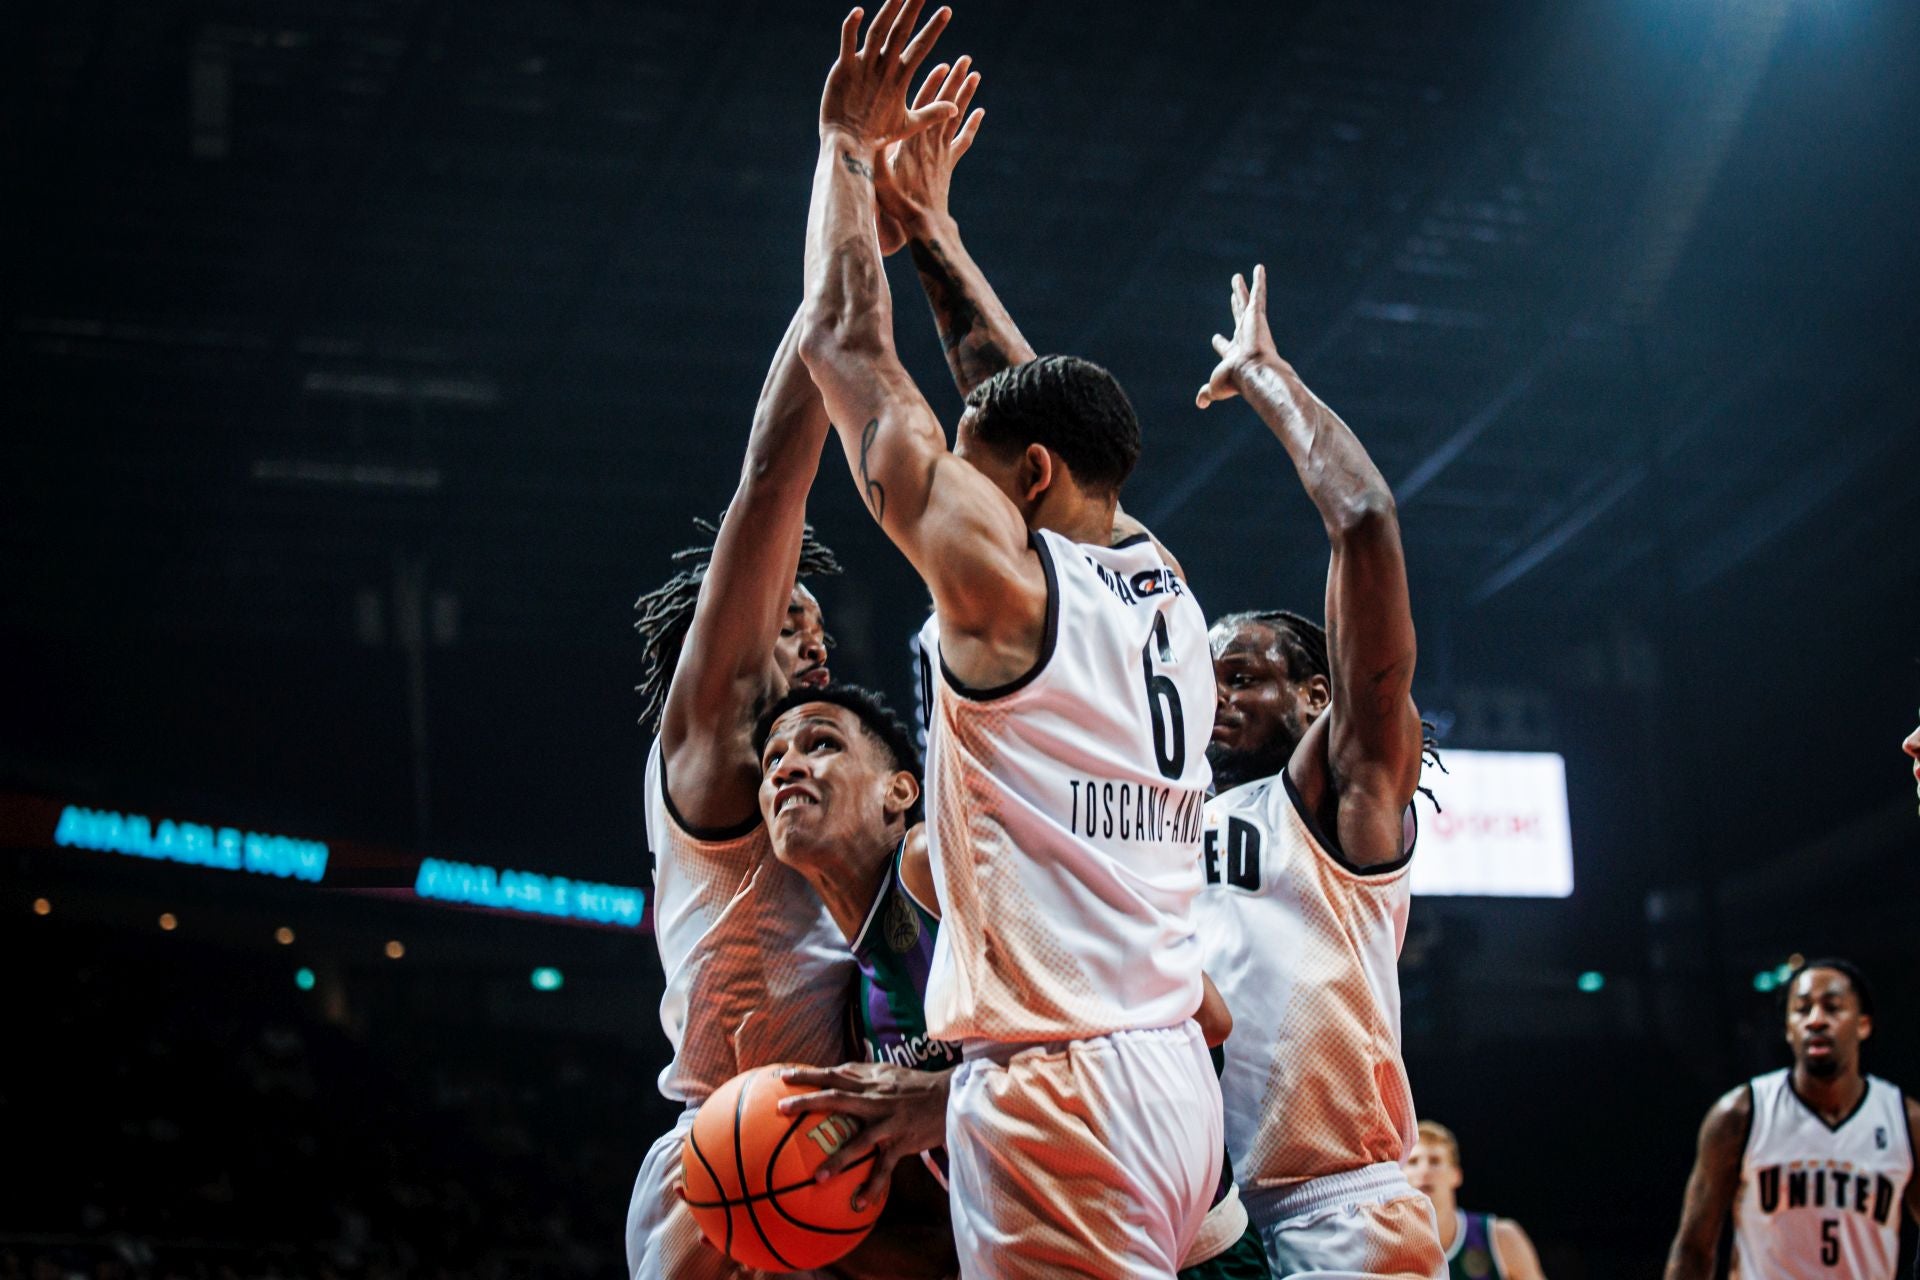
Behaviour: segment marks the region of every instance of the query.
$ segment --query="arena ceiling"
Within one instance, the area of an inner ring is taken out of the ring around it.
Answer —
[[[6,49],[6,630],[21,652],[5,760],[16,783],[109,800],[115,789],[369,835],[437,842],[579,841],[593,871],[625,864],[636,829],[630,601],[728,492],[766,361],[797,300],[815,104],[840,10],[834,5],[405,0],[37,2],[0,15]],[[1906,4],[1342,0],[1260,5],[984,0],[963,5],[941,48],[978,57],[988,118],[953,197],[967,240],[1037,348],[1089,355],[1117,372],[1144,418],[1148,455],[1129,493],[1216,608],[1318,599],[1325,542],[1279,451],[1239,406],[1194,412],[1231,271],[1266,262],[1279,345],[1364,438],[1399,495],[1431,681],[1546,681],[1576,659],[1633,670],[1641,648],[1689,682],[1715,670],[1671,624],[1710,615],[1877,659],[1920,647],[1915,344],[1920,212],[1920,11]],[[912,578],[867,526],[831,453],[815,518],[861,575],[831,596],[849,672],[904,690],[902,646],[922,603]],[[894,272],[901,348],[945,416],[955,405],[911,272]],[[1621,658],[1579,649],[1580,635],[1610,636]]]

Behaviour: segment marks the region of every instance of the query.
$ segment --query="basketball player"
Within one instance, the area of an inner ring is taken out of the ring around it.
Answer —
[[[1459,1210],[1456,1195],[1463,1179],[1457,1140],[1451,1130],[1434,1121],[1419,1121],[1415,1148],[1406,1165],[1409,1182],[1432,1201],[1438,1222],[1439,1240],[1447,1259],[1449,1280],[1545,1280],[1537,1255],[1525,1231],[1514,1220]]]
[[[908,246],[929,302],[955,385],[964,399],[989,377],[1037,357],[964,244],[948,202],[953,171],[977,137],[985,111],[968,110],[982,79],[964,54],[950,68],[935,67],[913,102],[917,109],[938,100],[955,103],[954,116],[882,150],[874,174],[882,253]],[[1212,1203],[1182,1262],[1180,1280],[1248,1280],[1269,1275],[1263,1250],[1241,1204],[1228,1167],[1224,1167]],[[849,1152],[834,1156],[836,1164],[854,1160],[870,1147],[885,1153],[898,1142],[887,1130],[896,1096],[912,1088],[891,1081],[888,1067],[834,1076],[836,1089],[872,1090],[862,1114],[874,1117]],[[1231,1031],[1231,1014],[1209,980],[1196,1020],[1219,1068],[1221,1046]],[[1117,507],[1109,544],[1119,544],[1149,531]],[[910,845],[902,866],[925,866],[924,838]],[[1175,573],[1184,576],[1170,552],[1155,542],[1160,555]],[[800,1073],[825,1088],[825,1073]]]
[[[939,919],[924,826],[906,826],[918,813],[919,760],[906,730],[876,696],[843,684],[825,692],[796,688],[762,715],[756,735],[764,763],[760,802],[777,858],[805,875],[845,934],[861,974],[851,1010],[854,1040],[865,1061],[828,1069],[789,1069],[785,1079],[821,1091],[781,1100],[783,1113],[830,1112],[856,1116],[864,1126],[822,1165],[823,1178],[874,1153],[866,1179],[854,1195],[854,1209],[892,1185],[885,1212],[868,1241],[835,1268],[856,1275],[946,1275],[953,1270],[952,1233],[945,1202],[944,1131],[950,1069],[959,1064],[961,1046],[935,1039],[927,1031],[925,997]],[[1227,1178],[1201,1233],[1220,1240],[1218,1247],[1191,1250],[1180,1280],[1265,1280],[1265,1255]],[[1231,1032],[1231,1017],[1209,982],[1198,1020],[1211,1047]],[[928,1170],[938,1182],[939,1201],[927,1195]]]
[[[1328,632],[1289,612],[1241,614],[1216,621],[1211,633],[1218,700],[1210,748],[1217,792],[1207,807],[1204,863],[1208,884],[1198,911],[1210,972],[1236,1017],[1222,1081],[1228,1140],[1241,1192],[1278,1276],[1438,1278],[1447,1272],[1430,1202],[1409,1185],[1401,1163],[1414,1147],[1415,1114],[1400,1049],[1397,962],[1409,910],[1408,872],[1413,842],[1411,807],[1422,762],[1423,730],[1410,694],[1416,651],[1405,567],[1392,494],[1358,439],[1277,354],[1266,323],[1266,273],[1256,267],[1251,285],[1234,276],[1234,337],[1212,339],[1220,361],[1197,398],[1201,407],[1237,394],[1247,400],[1284,446],[1333,544],[1325,599]]]
[[[936,606],[922,648],[939,659],[928,770],[929,850],[941,920],[927,996],[929,1034],[964,1044],[946,1115],[954,1227],[963,1276],[1173,1276],[1206,1211],[1219,1171],[1218,1089],[1196,1024],[1203,984],[1190,910],[1199,882],[1197,845],[1206,778],[1203,723],[1183,709],[1210,695],[1200,609],[1147,538],[1109,547],[1117,495],[1138,454],[1138,423],[1112,376],[1082,360],[1047,356],[1001,373],[975,390],[953,448],[892,349],[891,312],[875,225],[873,167],[888,144],[956,114],[952,101],[908,109],[904,86],[951,15],[943,8],[915,35],[920,0],[886,0],[860,44],[862,11],[850,13],[820,107],[821,143],[807,238],[807,330],[800,349],[829,409],[867,508],[928,584]]]
[[[1885,1080],[1862,1072],[1861,1045],[1873,1032],[1875,1003],[1864,975],[1845,959],[1811,960],[1795,971],[1787,984],[1785,1035],[1794,1065],[1754,1078],[1724,1095],[1708,1113],[1699,1133],[1697,1154],[1665,1272],[1666,1280],[1708,1280],[1713,1274],[1723,1225],[1731,1211],[1733,1230],[1732,1280],[1791,1280],[1830,1275],[1856,1280],[1893,1280],[1897,1266],[1901,1207],[1920,1220],[1920,1192],[1916,1192],[1914,1134],[1920,1131],[1920,1105]]]
[[[783,338],[760,396],[739,485],[708,553],[639,603],[648,659],[643,722],[657,727],[643,782],[647,839],[654,854],[655,932],[666,980],[660,1015],[675,1054],[658,1081],[662,1094],[686,1105],[681,1121],[654,1144],[643,1162],[630,1203],[626,1235],[628,1267],[633,1280],[698,1280],[735,1274],[733,1264],[706,1243],[678,1198],[682,1139],[701,1100],[740,1071],[776,1061],[835,1062],[843,1056],[844,1006],[852,974],[852,960],[830,916],[799,876],[776,861],[757,804],[759,770],[752,735],[757,709],[795,685],[817,689],[828,684],[825,635],[817,602],[796,580],[796,570],[833,571],[833,558],[805,534],[804,504],[828,430],[823,408],[797,352],[798,316]]]
[[[907,838],[920,832],[920,762],[909,732],[875,694],[839,684],[831,689],[795,688],[762,713],[754,733],[763,768],[758,802],[777,859],[803,876],[826,906],[858,966],[855,990],[848,1010],[853,1040],[868,1062],[885,1066],[892,1134],[911,1138],[923,1152],[941,1145],[947,1099],[947,1070],[960,1062],[960,1047],[927,1034],[922,997],[938,918],[923,905],[934,897],[924,842]],[[875,1195],[887,1194],[887,1206],[873,1232],[835,1270],[854,1277],[944,1277],[958,1270],[942,1172],[937,1165],[899,1160],[892,1149],[875,1163],[853,1198],[856,1211]],[[813,1110],[866,1114],[825,1100]]]

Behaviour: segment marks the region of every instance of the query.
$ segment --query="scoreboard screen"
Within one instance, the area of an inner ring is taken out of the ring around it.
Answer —
[[[1419,835],[1411,873],[1411,888],[1415,894],[1566,898],[1573,893],[1573,866],[1564,759],[1549,752],[1489,752],[1447,749],[1443,754],[1445,772],[1428,766],[1421,784],[1432,789],[1440,811],[1417,800]]]

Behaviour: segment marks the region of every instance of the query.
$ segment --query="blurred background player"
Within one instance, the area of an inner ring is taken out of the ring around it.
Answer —
[[[1276,612],[1224,617],[1211,630],[1218,701],[1209,750],[1217,791],[1207,807],[1204,892],[1198,911],[1208,968],[1236,1019],[1222,1080],[1228,1141],[1242,1195],[1278,1275],[1436,1277],[1446,1273],[1430,1203],[1409,1185],[1401,1163],[1414,1147],[1415,1113],[1401,1050],[1397,961],[1406,930],[1413,835],[1411,808],[1423,757],[1422,726],[1410,693],[1417,651],[1393,495],[1357,438],[1277,354],[1266,324],[1266,272],[1257,266],[1251,284],[1233,277],[1234,336],[1212,338],[1219,361],[1198,403],[1243,395],[1286,448],[1333,544],[1326,591],[1327,633],[1298,615]]]
[[[1831,1275],[1857,1280],[1892,1280],[1897,1271],[1902,1210],[1920,1220],[1920,1192],[1916,1192],[1914,1134],[1920,1130],[1920,1106],[1888,1081],[1863,1073],[1860,1048],[1873,1032],[1875,1010],[1871,987],[1857,967],[1842,958],[1808,960],[1787,983],[1785,1037],[1794,1057],[1793,1065],[1755,1078],[1725,1094],[1709,1112],[1699,1131],[1698,1149],[1665,1273],[1666,1280],[1706,1280],[1713,1275],[1724,1222],[1733,1218],[1733,1280],[1792,1280]]]
[[[942,9],[914,36],[919,3],[886,4],[857,48],[860,12],[849,15],[820,106],[822,146],[808,231],[808,329],[801,349],[834,419],[867,508],[931,588],[938,612],[922,643],[940,658],[928,773],[931,854],[942,919],[928,995],[930,1032],[966,1043],[947,1111],[953,1213],[963,1275],[1174,1275],[1205,1214],[1219,1173],[1218,1089],[1196,1024],[1203,984],[1190,912],[1205,774],[1203,721],[1182,708],[1210,697],[1199,608],[1147,538],[1109,548],[1117,493],[1138,454],[1138,424],[1113,378],[1086,362],[1050,356],[1002,373],[977,388],[953,449],[892,349],[892,320],[875,225],[873,169],[890,143],[956,113],[952,102],[907,109],[905,83],[950,15]]]
[[[637,1280],[729,1275],[733,1264],[707,1245],[677,1196],[683,1134],[701,1100],[748,1067],[781,1061],[832,1062],[842,1057],[845,1000],[853,971],[852,958],[826,910],[797,874],[775,860],[758,804],[759,767],[752,737],[757,711],[793,686],[819,688],[827,685],[826,638],[817,601],[796,580],[796,573],[836,571],[831,554],[810,540],[804,525],[805,503],[828,428],[822,406],[797,352],[798,316],[780,343],[757,406],[740,483],[709,548],[692,552],[693,564],[638,602],[638,629],[647,647],[642,724],[658,727],[643,781],[647,840],[654,853],[655,933],[666,981],[660,1016],[675,1055],[658,1080],[662,1095],[686,1105],[679,1123],[656,1141],[642,1164],[630,1202],[626,1233],[628,1272]]]
[[[1435,1121],[1419,1121],[1415,1149],[1405,1164],[1409,1182],[1433,1202],[1440,1242],[1447,1260],[1451,1280],[1545,1280],[1531,1240],[1517,1222],[1490,1214],[1462,1211],[1457,1205],[1457,1192],[1463,1180],[1457,1139],[1451,1130]]]

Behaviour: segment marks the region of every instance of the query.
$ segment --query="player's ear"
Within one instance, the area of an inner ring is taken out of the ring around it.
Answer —
[[[1307,679],[1303,684],[1304,696],[1313,712],[1317,714],[1325,711],[1330,702],[1331,696],[1330,683],[1325,675],[1315,674]]]
[[[1871,1036],[1873,1028],[1873,1021],[1870,1015],[1862,1014],[1857,1018],[1858,1028],[1858,1038],[1863,1041]]]
[[[889,815],[904,815],[911,812],[920,795],[920,786],[912,773],[904,770],[898,770],[891,776],[886,798],[886,808]]]
[[[1046,447],[1037,443],[1030,443],[1024,452],[1018,474],[1021,493],[1028,502],[1035,502],[1053,484],[1055,461],[1053,455]]]

